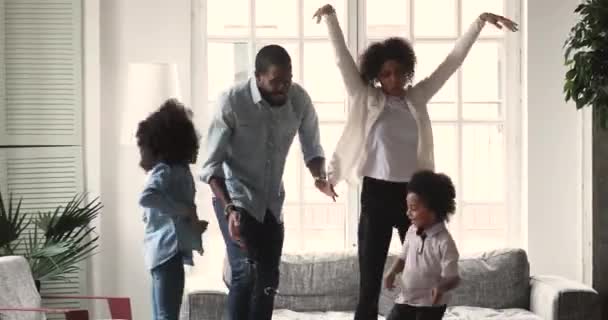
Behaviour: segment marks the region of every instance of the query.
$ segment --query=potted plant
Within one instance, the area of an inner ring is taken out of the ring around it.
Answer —
[[[564,90],[566,101],[573,100],[576,104],[577,110],[590,105],[594,110],[594,117],[600,126],[604,129],[608,128],[608,1],[602,0],[584,0],[575,10],[580,19],[571,30],[570,34],[565,44],[565,63],[568,68]]]
[[[27,259],[38,288],[42,280],[69,280],[63,275],[77,270],[80,262],[92,256],[98,245],[99,236],[95,235],[95,227],[91,225],[92,221],[98,217],[102,206],[97,198],[85,204],[85,194],[79,194],[63,206],[58,206],[54,211],[34,213],[24,211],[21,206],[22,200],[16,201],[10,196],[8,203],[4,203],[0,193],[0,255],[22,255]]]

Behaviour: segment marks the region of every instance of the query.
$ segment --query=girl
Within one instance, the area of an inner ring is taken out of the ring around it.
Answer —
[[[184,287],[184,264],[193,265],[192,251],[195,250],[202,254],[202,243],[201,236],[207,225],[207,221],[199,221],[194,203],[195,189],[194,181],[188,165],[195,162],[199,147],[198,135],[191,120],[190,112],[177,100],[169,99],[156,111],[139,124],[136,136],[141,158],[140,165],[150,175],[140,199],[140,205],[145,209],[144,221],[146,225],[144,242],[146,263],[152,274],[153,312],[153,320],[178,320]]]
[[[410,222],[403,214],[406,209],[403,199],[411,176],[418,169],[434,169],[433,138],[427,103],[460,66],[487,21],[500,28],[505,27],[512,31],[517,31],[517,25],[509,19],[490,13],[481,14],[456,44],[453,50],[431,75],[413,86],[409,85],[413,79],[416,57],[411,44],[402,38],[390,38],[382,42],[370,45],[363,54],[358,68],[349,52],[332,6],[326,5],[317,10],[314,16],[318,22],[325,16],[330,39],[334,48],[339,68],[349,96],[350,110],[347,122],[329,166],[329,182],[334,185],[345,178],[352,182],[363,176],[361,211],[358,233],[358,248],[360,271],[360,284],[359,301],[354,320],[377,319],[378,302],[383,270],[392,234],[392,228],[397,227],[402,242]]]

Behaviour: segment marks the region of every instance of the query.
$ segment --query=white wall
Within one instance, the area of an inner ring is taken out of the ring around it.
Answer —
[[[145,175],[133,159],[138,159],[137,147],[120,147],[119,138],[120,110],[129,107],[124,105],[124,93],[126,73],[126,67],[129,62],[177,62],[180,81],[181,92],[185,102],[189,103],[190,89],[190,0],[100,0],[101,93],[101,110],[99,119],[101,123],[101,196],[105,206],[101,220],[101,253],[97,258],[98,262],[92,271],[102,279],[93,282],[95,293],[131,297],[134,319],[151,319],[151,310],[150,276],[144,265],[142,249],[143,234],[142,211],[138,208],[137,199]]]
[[[527,185],[527,216],[524,220],[527,225],[527,241],[532,273],[537,274],[549,273],[565,276],[572,279],[583,280],[583,217],[582,184],[583,180],[582,135],[583,127],[580,114],[571,103],[565,103],[562,92],[564,75],[563,46],[570,28],[576,21],[573,11],[579,0],[528,0],[527,5],[527,17],[524,27],[527,31],[527,38],[525,42],[524,59],[527,63],[527,69],[524,73],[525,99],[527,110]]]

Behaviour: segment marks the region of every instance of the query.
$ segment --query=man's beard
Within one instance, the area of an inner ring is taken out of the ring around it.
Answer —
[[[261,95],[263,99],[267,102],[273,107],[280,107],[286,104],[287,100],[287,95],[283,98],[279,99],[274,98],[271,93],[268,92],[262,89],[259,89]]]

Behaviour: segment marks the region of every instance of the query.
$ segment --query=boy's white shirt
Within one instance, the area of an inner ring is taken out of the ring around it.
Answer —
[[[404,268],[401,274],[400,281],[401,292],[397,298],[395,303],[416,306],[432,306],[432,290],[438,286],[442,280],[455,278],[459,276],[458,264],[459,254],[455,243],[444,223],[439,223],[425,231],[426,237],[423,244],[422,236],[417,235],[418,228],[413,225],[408,229],[399,259],[404,260]],[[451,296],[449,292],[443,294],[437,305],[448,305]]]

